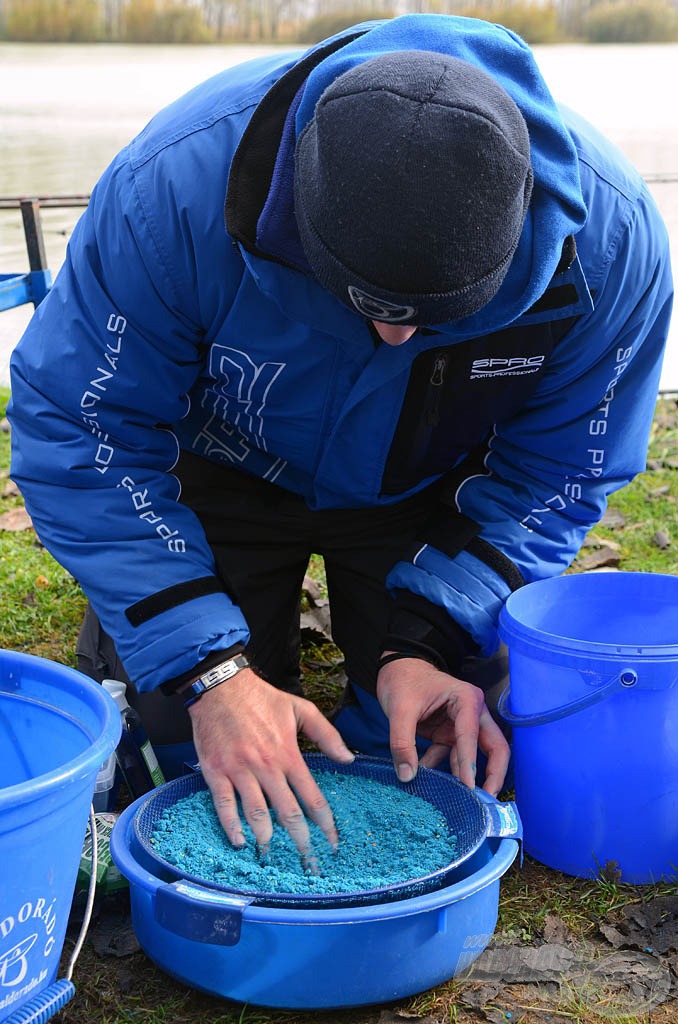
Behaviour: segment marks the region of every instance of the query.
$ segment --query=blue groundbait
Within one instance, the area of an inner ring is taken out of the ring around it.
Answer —
[[[531,584],[510,596],[500,618],[500,632],[509,649],[511,686],[502,696],[501,711],[512,725],[516,799],[523,824],[525,850],[544,864],[575,876],[592,877],[610,861],[622,872],[622,881],[639,884],[678,877],[678,577],[644,573],[609,573],[566,576]]]
[[[30,656],[0,650],[0,1022],[19,1024],[47,1021],[73,994],[73,984],[55,980],[66,929],[97,770],[116,746],[121,730],[120,715],[107,693],[76,671]]]

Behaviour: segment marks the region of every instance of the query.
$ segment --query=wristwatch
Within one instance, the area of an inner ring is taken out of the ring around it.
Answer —
[[[239,654],[234,657],[223,662],[205,672],[190,683],[186,688],[186,692],[192,694],[185,702],[185,707],[189,707],[193,704],[206,692],[234,677],[240,671],[248,667],[250,663],[244,654]]]

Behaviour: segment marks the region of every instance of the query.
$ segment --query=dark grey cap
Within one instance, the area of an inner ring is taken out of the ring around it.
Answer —
[[[443,323],[469,316],[486,304],[497,293],[517,247],[532,191],[529,138],[525,121],[514,101],[492,77],[465,61],[429,51],[399,51],[372,58],[338,77],[321,95],[312,118],[297,140],[295,159],[295,212],[304,251],[319,282],[340,299],[369,319],[410,324]]]

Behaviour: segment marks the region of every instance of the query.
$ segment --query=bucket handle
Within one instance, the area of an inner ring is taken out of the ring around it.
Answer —
[[[498,712],[506,722],[515,727],[532,727],[555,722],[561,720],[590,707],[602,701],[614,692],[633,687],[637,682],[638,676],[634,669],[626,669],[612,677],[604,684],[596,690],[560,707],[543,712],[527,715],[517,715],[509,710],[508,705],[511,691],[510,684],[503,690],[498,703]]]

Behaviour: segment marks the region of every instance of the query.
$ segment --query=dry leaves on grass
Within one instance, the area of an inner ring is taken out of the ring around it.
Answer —
[[[0,515],[0,531],[13,532],[20,532],[33,528],[32,520],[24,507],[18,507]]]
[[[647,952],[667,953],[678,952],[678,896],[669,895],[656,898],[641,904],[633,904],[622,909],[621,920],[612,925],[608,920],[600,924],[600,931],[615,949],[629,948]]]

